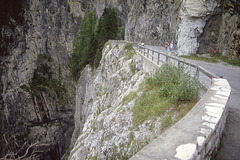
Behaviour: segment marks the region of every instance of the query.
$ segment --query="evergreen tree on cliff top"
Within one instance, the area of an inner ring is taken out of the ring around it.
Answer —
[[[93,61],[94,57],[93,48],[95,48],[94,45],[96,22],[96,18],[94,13],[93,12],[89,12],[87,16],[84,17],[79,28],[79,30],[76,35],[76,38],[75,38],[73,51],[70,56],[69,59],[69,65],[68,65],[73,78],[76,80],[79,78],[79,74],[80,72],[85,66]]]
[[[110,39],[116,39],[117,34],[118,30],[118,18],[116,14],[115,9],[109,8],[105,8],[103,14],[97,24],[95,15],[92,11],[87,14],[83,19],[80,26],[79,30],[77,33],[76,38],[74,42],[74,46],[73,51],[69,58],[69,68],[73,78],[76,80],[78,79],[81,71],[87,64],[89,64],[96,69],[99,65],[100,61],[102,57],[102,50],[104,46],[105,43]]]
[[[105,8],[103,14],[100,19],[98,23],[97,32],[96,34],[98,43],[98,47],[97,52],[95,56],[94,62],[94,66],[96,69],[99,65],[100,61],[102,57],[102,50],[104,46],[105,43],[110,39],[116,39],[118,30],[118,17],[117,17],[115,9],[111,8]]]

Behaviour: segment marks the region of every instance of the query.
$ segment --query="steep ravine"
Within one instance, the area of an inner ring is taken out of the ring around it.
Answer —
[[[13,0],[0,2],[1,20],[0,29],[1,33],[0,64],[0,73],[1,77],[0,86],[0,118],[1,122],[0,139],[0,158],[9,155],[4,158],[16,158],[20,156],[28,157],[33,155],[33,151],[37,151],[36,154],[41,159],[60,159],[65,152],[70,143],[71,137],[74,127],[74,121],[73,117],[75,108],[75,85],[69,78],[68,71],[66,67],[68,54],[72,52],[73,41],[80,24],[83,17],[88,11],[94,10],[99,18],[102,13],[105,6],[110,6],[115,7],[122,20],[126,22],[127,14],[130,9],[131,1],[103,1],[93,0],[89,1],[73,0],[32,0],[18,0],[17,2]],[[31,152],[25,155],[28,147],[31,147]],[[51,58],[51,62],[47,61]]]
[[[1,23],[1,55],[0,72],[1,76],[0,87],[1,91],[0,102],[1,135],[0,142],[0,157],[12,159],[19,157],[37,159],[60,159],[65,152],[70,143],[70,138],[74,129],[73,120],[74,109],[75,103],[73,98],[74,88],[73,83],[67,79],[68,74],[66,68],[68,54],[71,50],[75,34],[77,32],[81,17],[73,17],[69,3],[62,1],[55,0],[51,1],[20,1],[16,2],[12,0],[1,2],[1,12],[8,13],[0,16],[7,15]],[[30,146],[28,154],[26,151]]]
[[[13,0],[0,1],[0,13],[1,18],[0,25],[0,74],[1,78],[0,83],[0,134],[4,136],[0,136],[0,157],[5,156],[9,152],[19,153],[19,155],[23,155],[28,147],[33,143],[43,144],[39,149],[46,152],[37,154],[43,159],[60,159],[65,152],[71,141],[73,144],[83,129],[88,115],[90,115],[90,109],[82,110],[78,110],[80,104],[76,104],[77,108],[77,112],[75,112],[75,84],[68,79],[68,72],[66,68],[68,54],[71,52],[75,35],[79,28],[81,20],[86,13],[91,10],[95,11],[98,18],[101,16],[105,7],[108,6],[114,7],[122,20],[125,24],[125,39],[132,41],[141,42],[153,45],[164,45],[167,40],[172,40],[177,51],[181,54],[189,54],[198,51],[204,52],[209,48],[216,46],[219,51],[223,54],[235,58],[240,56],[240,24],[239,11],[240,5],[238,0],[219,0],[215,1],[207,0],[155,0],[151,1],[143,0],[91,0],[87,1],[77,0],[18,0],[17,2]],[[38,78],[38,74],[42,76],[49,82],[57,81],[58,86],[65,86],[67,94],[63,96],[69,100],[62,103],[61,95],[52,83],[39,83],[40,85],[34,86],[31,83]],[[106,81],[106,75],[100,75],[110,68],[105,67],[96,71],[95,77],[102,77]],[[83,91],[81,93],[77,92],[78,100],[87,93],[89,88],[79,89],[80,84],[77,84],[77,90]],[[53,74],[42,75],[41,68],[49,67]],[[90,83],[87,77],[82,76],[79,81],[82,85]],[[84,74],[93,80],[94,78],[85,70]],[[81,115],[81,122],[77,121],[76,114]],[[120,88],[113,93],[121,92],[125,88]],[[47,59],[42,59],[41,55],[46,55]],[[53,60],[50,62],[46,61],[49,57]],[[74,133],[74,124],[81,124],[76,126]],[[44,84],[45,89],[40,86]],[[36,91],[36,88],[41,89]]]

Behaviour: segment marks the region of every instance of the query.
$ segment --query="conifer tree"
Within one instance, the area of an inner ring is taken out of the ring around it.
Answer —
[[[118,30],[118,18],[116,14],[116,12],[114,8],[111,8],[107,7],[106,9],[105,7],[103,14],[100,19],[98,23],[97,31],[96,31],[98,42],[98,47],[97,52],[95,56],[94,63],[94,67],[97,68],[102,57],[102,52],[101,52],[103,48],[105,43],[110,39],[116,39]]]
[[[96,51],[94,49],[95,40],[95,36],[96,18],[94,12],[90,11],[83,19],[79,28],[79,30],[77,33],[76,38],[74,42],[74,46],[73,51],[69,58],[69,68],[73,78],[76,80],[79,76],[80,73],[79,72],[88,64],[92,62],[93,65],[94,56]]]
[[[95,68],[99,66],[100,61],[102,57],[102,50],[104,46],[105,43],[110,39],[115,39],[117,38],[118,26],[118,18],[115,9],[114,9],[107,7],[106,9],[105,7],[103,14],[97,24],[94,12],[90,12],[84,17],[82,21],[74,42],[74,46],[73,51],[69,58],[69,68],[72,75],[75,80],[79,79],[80,71],[88,64],[89,64]]]

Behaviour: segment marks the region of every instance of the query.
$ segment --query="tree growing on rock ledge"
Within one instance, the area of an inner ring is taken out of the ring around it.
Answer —
[[[102,50],[104,46],[105,43],[110,39],[116,39],[118,31],[118,22],[119,22],[115,9],[111,8],[105,8],[103,14],[97,23],[96,17],[94,12],[90,12],[84,17],[82,21],[78,32],[77,33],[76,38],[74,42],[74,48],[69,58],[69,68],[73,79],[76,80],[79,78],[81,70],[88,64],[89,64],[96,69],[99,65],[100,61],[102,57]]]

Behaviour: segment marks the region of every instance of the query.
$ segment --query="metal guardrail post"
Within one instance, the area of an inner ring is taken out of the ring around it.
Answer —
[[[203,72],[201,73],[211,79],[218,77],[216,76],[215,76],[211,73],[203,68],[197,64],[197,65],[191,63],[176,57],[171,56],[167,54],[147,48],[143,46],[138,45],[138,48],[141,54],[145,56],[150,60],[154,61],[154,53],[155,51],[158,55],[157,56],[157,62],[158,66],[160,63],[159,61],[163,62],[161,63],[167,63],[165,64],[170,65],[170,60],[172,59],[177,61],[177,64],[179,68],[182,62],[183,64],[184,65],[188,65],[186,66],[196,68],[196,73],[195,73],[199,80],[200,76],[200,72]],[[164,60],[164,56],[162,60],[160,58],[161,55],[159,54],[163,54],[162,55],[167,57]],[[150,56],[150,51],[152,51],[152,58],[150,58],[151,54]],[[190,68],[190,73],[192,69],[193,68]]]
[[[196,69],[196,75],[198,79],[199,77],[199,68],[197,64]]]
[[[178,69],[180,67],[181,63],[178,59]]]
[[[167,54],[166,57],[166,64],[169,65],[169,58]]]
[[[154,54],[154,51],[152,51],[152,62],[153,60],[154,56],[153,58]]]

